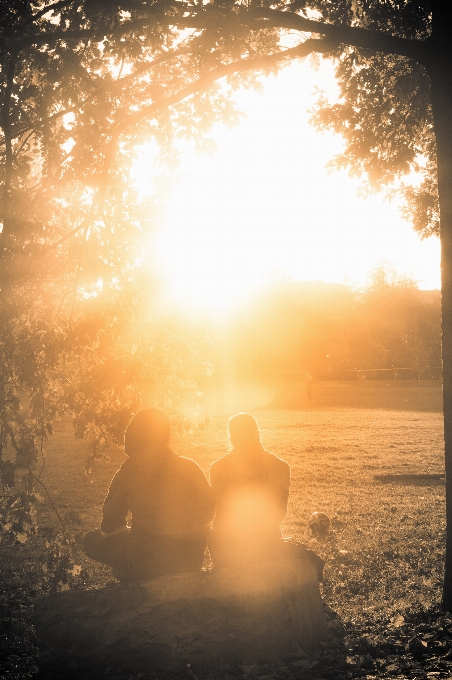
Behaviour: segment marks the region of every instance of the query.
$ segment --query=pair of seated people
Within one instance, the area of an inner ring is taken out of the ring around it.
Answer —
[[[233,450],[210,466],[210,485],[197,463],[175,453],[169,448],[170,422],[161,410],[153,408],[141,411],[133,417],[125,432],[125,451],[128,457],[112,480],[103,508],[101,528],[86,535],[84,548],[87,555],[113,568],[113,574],[120,580],[145,580],[165,574],[201,570],[207,544],[214,567],[229,567],[280,558],[307,558],[313,560],[322,581],[323,560],[300,544],[281,537],[280,524],[286,514],[290,482],[290,468],[287,463],[263,449],[256,420],[248,414],[242,413],[230,418],[228,429]],[[132,518],[130,529],[125,519],[130,512]]]

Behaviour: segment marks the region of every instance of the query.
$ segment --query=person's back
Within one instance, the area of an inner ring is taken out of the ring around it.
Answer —
[[[230,535],[245,540],[252,535],[260,540],[280,538],[281,534],[279,526],[286,513],[290,479],[290,469],[287,463],[262,449],[255,450],[248,456],[239,451],[235,450],[212,464],[210,471],[210,479],[216,502],[216,512],[212,531]]]
[[[280,522],[285,518],[290,482],[290,468],[288,464],[262,448],[257,422],[249,414],[238,414],[229,421],[230,439],[234,449],[230,453],[212,464],[210,468],[210,479],[216,505],[216,511],[209,543],[212,560],[215,565],[227,565],[252,559],[264,559],[281,539]]]
[[[125,525],[125,517],[130,510],[132,516],[131,525],[131,533],[146,532],[155,535],[164,535],[176,537],[205,534],[213,514],[213,505],[212,494],[203,472],[195,462],[183,457],[168,449],[164,453],[163,459],[156,459],[143,451],[126,460],[111,482],[109,492],[104,502],[101,529],[104,533],[110,533]]]
[[[194,461],[177,455],[169,447],[170,424],[165,415],[157,409],[147,409],[136,414],[128,426],[125,436],[125,448],[128,458],[114,476],[103,506],[101,529],[90,533],[85,537],[85,552],[91,557],[114,567],[114,572],[118,577],[142,580],[166,573],[197,570],[202,566],[207,537],[214,511],[213,494],[204,473]],[[130,511],[132,517],[130,531],[125,519]]]
[[[257,424],[250,414],[242,413],[231,418],[229,422],[230,439],[233,447],[232,451],[212,464],[210,468],[210,479],[216,505],[216,511],[208,546],[215,567],[228,567],[260,561],[289,558],[306,559],[313,561],[322,580],[323,560],[296,541],[282,538],[280,525],[286,514],[290,483],[290,465],[263,449]]]

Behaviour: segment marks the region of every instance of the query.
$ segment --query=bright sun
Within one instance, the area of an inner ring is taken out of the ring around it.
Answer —
[[[277,278],[363,283],[372,269],[384,262],[413,277],[424,288],[439,288],[439,242],[435,239],[420,241],[409,224],[402,220],[397,206],[375,196],[365,200],[357,198],[357,183],[344,172],[327,173],[324,166],[341,148],[341,138],[316,133],[308,124],[308,109],[313,106],[313,91],[317,85],[334,98],[336,87],[331,65],[324,61],[317,72],[304,62],[292,64],[276,77],[266,78],[264,95],[248,91],[237,92],[237,102],[247,116],[236,129],[215,128],[214,136],[218,149],[213,156],[199,156],[188,150],[182,157],[181,177],[171,194],[171,203],[158,238],[150,245],[153,262],[164,275],[167,296],[179,304],[222,314],[229,307],[267,281]],[[135,172],[140,189],[146,192],[148,158],[144,155],[136,161]]]

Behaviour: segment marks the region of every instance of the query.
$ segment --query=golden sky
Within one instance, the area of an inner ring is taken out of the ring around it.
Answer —
[[[235,98],[246,115],[238,128],[217,127],[213,133],[218,149],[213,155],[198,155],[188,148],[183,152],[180,171],[157,241],[152,244],[153,261],[165,276],[168,295],[180,303],[219,312],[266,281],[283,278],[364,284],[372,268],[384,263],[417,280],[421,288],[440,288],[440,250],[438,239],[420,240],[407,222],[403,220],[395,203],[388,203],[379,195],[364,199],[357,197],[358,181],[341,172],[328,173],[325,164],[341,147],[341,139],[328,134],[319,135],[308,124],[309,112],[315,99],[313,94],[316,84],[334,97],[337,91],[330,62],[323,62],[316,73],[307,62],[295,62],[276,76],[263,79],[265,92],[239,91]],[[136,167],[141,188],[145,190],[146,177],[139,160]]]

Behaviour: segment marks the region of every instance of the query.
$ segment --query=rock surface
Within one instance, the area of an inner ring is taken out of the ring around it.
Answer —
[[[190,663],[193,670],[213,668],[222,660],[228,663],[276,660],[300,650],[312,654],[327,637],[327,629],[314,565],[308,560],[283,560],[256,564],[245,569],[176,574],[160,577],[145,583],[129,585],[116,584],[103,589],[86,591],[76,590],[43,596],[35,602],[35,620],[39,651],[38,664],[43,677],[79,677],[104,672],[107,666],[124,673],[136,674],[153,670],[178,670]]]

